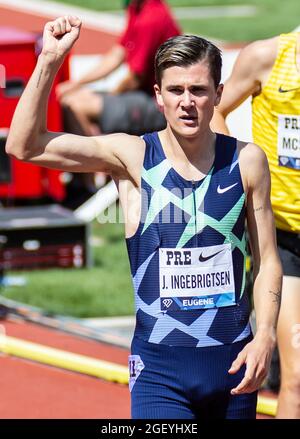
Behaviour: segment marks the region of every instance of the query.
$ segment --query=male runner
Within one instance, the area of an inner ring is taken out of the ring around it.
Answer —
[[[298,340],[300,324],[300,72],[300,33],[295,32],[252,43],[241,51],[235,64],[230,78],[226,81],[221,102],[216,109],[212,125],[214,131],[228,133],[225,123],[226,116],[252,94],[252,107],[253,137],[255,142],[263,147],[269,162],[272,183],[271,200],[275,217],[279,255],[282,263],[284,276],[283,283],[282,301],[278,325],[278,342],[281,371],[281,386],[278,401],[277,418],[300,418],[300,348]]]
[[[267,160],[261,149],[253,144],[246,144],[229,137],[213,133],[208,127],[215,107],[219,102],[222,94],[220,52],[212,43],[195,36],[181,36],[170,39],[160,47],[156,56],[156,97],[167,119],[167,128],[159,133],[146,134],[143,138],[121,134],[91,137],[49,132],[46,127],[46,112],[48,95],[54,77],[64,57],[79,36],[81,21],[74,17],[61,17],[45,25],[43,49],[34,72],[20,100],[13,119],[7,145],[7,152],[23,160],[54,168],[83,172],[103,171],[111,174],[117,184],[126,220],[125,228],[136,299],[137,321],[129,363],[133,418],[255,418],[257,390],[265,378],[274,344],[281,289],[281,268],[276,248],[273,218],[269,197],[270,181]],[[253,340],[249,324],[249,308],[245,290],[245,240],[244,223],[247,218],[256,273],[254,295],[258,329]]]

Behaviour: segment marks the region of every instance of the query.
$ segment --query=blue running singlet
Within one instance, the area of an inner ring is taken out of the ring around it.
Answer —
[[[142,202],[140,223],[135,234],[126,240],[135,292],[136,314],[135,337],[151,343],[173,346],[194,347],[214,346],[239,342],[250,335],[248,297],[244,294],[246,273],[245,266],[246,247],[245,230],[245,198],[237,156],[236,139],[217,134],[214,164],[206,177],[196,182],[189,181],[180,176],[172,167],[165,155],[157,133],[143,135],[146,146],[141,182]]]
[[[140,223],[135,234],[126,241],[128,250],[135,293],[136,309],[136,325],[129,360],[132,419],[207,419],[228,418],[255,419],[257,392],[232,396],[230,392],[244,377],[245,365],[234,375],[228,374],[228,370],[238,354],[252,338],[249,322],[249,306],[245,293],[245,197],[239,168],[236,145],[236,139],[217,134],[214,164],[206,177],[196,182],[187,181],[173,169],[165,155],[157,133],[144,135],[146,145],[141,186],[142,205]]]

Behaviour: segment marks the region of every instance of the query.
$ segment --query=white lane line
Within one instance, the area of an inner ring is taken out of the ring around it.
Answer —
[[[135,323],[135,317],[133,316],[126,316],[122,317],[113,317],[91,318],[85,318],[81,319],[81,322],[86,325],[92,327],[101,328],[122,327],[133,327]]]

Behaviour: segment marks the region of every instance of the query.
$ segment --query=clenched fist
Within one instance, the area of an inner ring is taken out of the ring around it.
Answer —
[[[46,23],[44,28],[43,39],[43,43],[42,54],[49,54],[54,55],[58,59],[65,56],[70,50],[76,41],[79,37],[81,25],[81,21],[78,17],[72,16],[64,16],[56,19],[56,20]]]

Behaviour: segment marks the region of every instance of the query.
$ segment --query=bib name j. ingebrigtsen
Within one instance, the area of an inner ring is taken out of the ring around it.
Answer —
[[[184,274],[176,275],[170,275],[169,282],[166,282],[166,277],[167,276],[163,275],[163,284],[162,289],[165,289],[168,283],[172,289],[199,288],[204,288],[225,286],[230,285],[230,271],[220,271],[222,272],[199,274],[190,274],[182,275]]]

